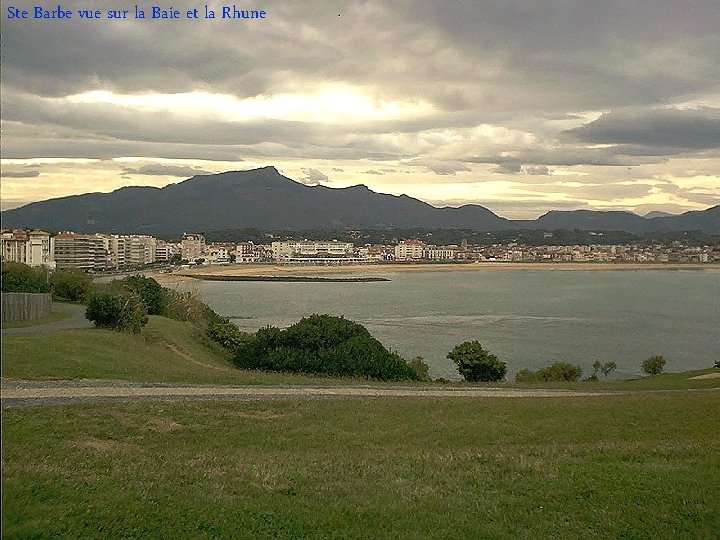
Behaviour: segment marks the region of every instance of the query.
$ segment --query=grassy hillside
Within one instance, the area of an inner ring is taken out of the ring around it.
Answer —
[[[204,338],[198,329],[190,324],[151,315],[149,323],[140,335],[93,328],[46,333],[4,336],[2,342],[2,373],[4,377],[27,379],[108,379],[149,382],[225,383],[230,384],[367,384],[365,380],[343,379],[238,370],[230,363],[228,354],[214,343]],[[695,372],[673,373],[627,381],[613,381],[516,384],[512,383],[486,383],[479,386],[530,388],[563,388],[587,391],[600,390],[617,390],[622,391],[714,388],[720,386],[720,379],[692,379],[691,377],[720,371],[715,368]],[[469,386],[469,383],[453,383],[453,386]],[[421,384],[405,382],[404,385]]]
[[[230,363],[228,353],[216,344],[205,338],[194,325],[152,315],[148,324],[140,334],[93,328],[46,333],[7,336],[2,339],[2,377],[25,379],[108,379],[144,382],[238,384],[314,384],[357,383],[351,379],[333,379],[239,370]]]
[[[7,537],[58,538],[580,538],[716,538],[720,530],[720,436],[720,408],[713,392],[670,393],[567,399],[400,399],[244,402],[177,402],[59,406],[7,409],[3,416],[3,532]]]

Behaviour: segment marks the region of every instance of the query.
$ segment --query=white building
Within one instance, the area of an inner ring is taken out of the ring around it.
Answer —
[[[273,259],[278,260],[287,260],[297,258],[309,257],[316,258],[334,258],[353,257],[355,253],[354,244],[335,241],[329,242],[302,241],[298,242],[292,242],[272,242],[271,247],[273,254]]]
[[[181,245],[181,254],[183,259],[193,262],[200,258],[204,258],[206,251],[206,244],[204,235],[200,234],[191,234],[185,233],[182,238]]]
[[[418,260],[423,259],[426,246],[424,242],[413,239],[400,241],[395,247],[395,260],[401,261],[410,260]]]
[[[38,267],[43,266],[54,269],[55,265],[53,250],[54,244],[54,240],[49,233],[39,230],[34,230],[29,232],[20,229],[16,230],[3,230],[1,237],[2,244],[1,251],[3,261],[23,263],[33,267]]]

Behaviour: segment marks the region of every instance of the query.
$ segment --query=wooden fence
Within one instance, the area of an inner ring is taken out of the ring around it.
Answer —
[[[47,293],[2,293],[2,322],[6,322],[27,320],[31,320],[49,316],[51,309],[51,294]]]

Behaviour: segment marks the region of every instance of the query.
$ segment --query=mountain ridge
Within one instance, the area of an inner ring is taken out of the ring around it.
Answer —
[[[506,229],[550,229],[621,230],[637,234],[682,230],[699,230],[711,234],[720,234],[720,205],[701,211],[694,211],[679,215],[648,218],[629,212],[615,211],[574,210],[570,211],[552,210],[534,220],[511,220],[498,216],[478,203],[456,207],[436,207],[410,196],[376,193],[363,184],[341,188],[331,188],[323,185],[309,186],[285,177],[273,166],[245,171],[227,171],[215,174],[193,176],[185,180],[159,188],[146,186],[126,186],[109,193],[94,192],[37,202],[2,212],[3,227],[37,227],[55,230],[73,230],[79,232],[92,232],[176,235],[191,231],[204,231],[255,227],[264,229],[295,230],[329,228],[461,228],[490,231]]]

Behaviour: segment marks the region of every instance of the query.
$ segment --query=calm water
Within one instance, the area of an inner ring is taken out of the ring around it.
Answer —
[[[458,378],[454,366],[445,355],[461,341],[476,339],[508,364],[509,377],[522,367],[535,368],[560,360],[579,364],[588,375],[595,360],[618,362],[617,378],[639,375],[641,361],[653,354],[663,354],[668,361],[668,372],[711,367],[720,356],[720,270],[694,271],[571,271],[553,270],[404,273],[383,274],[390,282],[342,283],[199,282],[191,285],[215,311],[232,319],[242,330],[253,331],[267,325],[286,327],[312,312],[341,315],[365,325],[376,338],[408,359],[423,355],[434,377]]]

